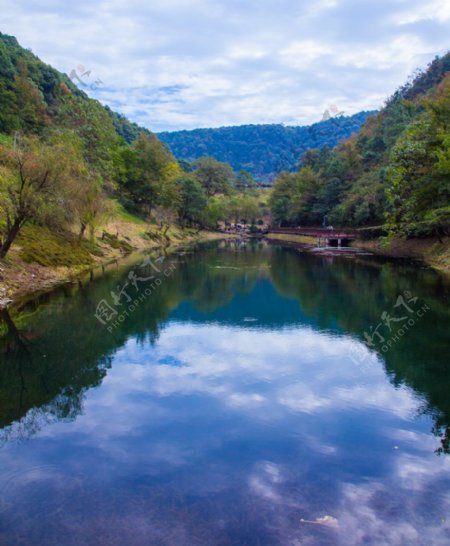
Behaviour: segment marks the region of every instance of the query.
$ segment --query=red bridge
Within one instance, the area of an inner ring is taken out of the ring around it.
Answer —
[[[336,229],[332,228],[302,228],[270,228],[268,233],[274,233],[298,235],[317,238],[319,247],[322,241],[331,246],[348,246],[349,241],[356,239],[358,235],[358,231],[345,228],[340,228]]]

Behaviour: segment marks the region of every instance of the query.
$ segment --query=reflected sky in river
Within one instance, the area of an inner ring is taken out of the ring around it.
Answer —
[[[128,272],[128,266],[87,285],[84,293],[71,294],[63,307],[56,295],[21,323],[19,314],[14,319],[32,342],[29,349],[44,389],[26,364],[4,352],[11,388],[0,390],[2,406],[19,416],[4,427],[0,456],[0,543],[13,544],[222,545],[447,544],[450,538],[450,457],[435,452],[442,444],[442,431],[448,424],[448,372],[444,353],[438,351],[444,340],[446,287],[435,274],[398,265],[338,260],[331,264],[290,249],[260,246],[253,248],[215,247],[174,258],[178,268],[153,301],[114,336],[96,327],[87,353],[77,332],[69,328],[87,307]],[[411,287],[432,310],[408,337],[386,355],[364,345],[363,332],[397,292]],[[355,304],[339,312],[340,299],[350,283],[371,282],[373,315]],[[14,405],[14,366],[21,367],[25,388],[20,407]],[[350,357],[357,345],[368,355],[361,366]],[[428,362],[423,357],[432,329],[434,342]],[[55,379],[56,367],[66,365],[71,372]],[[64,342],[53,350],[49,340],[60,337],[65,332]],[[36,355],[45,346],[47,351],[41,361]],[[46,318],[47,330],[39,327]]]

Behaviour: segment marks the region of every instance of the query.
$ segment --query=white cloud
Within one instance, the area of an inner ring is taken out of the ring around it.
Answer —
[[[16,36],[25,47],[29,47],[45,61],[67,73],[80,62],[105,83],[103,88],[88,92],[138,122],[154,130],[266,122],[308,123],[320,120],[325,105],[336,102],[348,113],[378,107],[417,66],[424,66],[437,52],[443,52],[448,45],[450,14],[448,2],[442,0],[408,1],[369,0],[363,3],[352,0],[323,0],[319,2],[284,0],[250,1],[244,4],[235,0],[225,3],[214,0],[159,0],[145,4],[137,0],[80,0],[75,5],[49,0],[39,2],[2,0],[2,31]],[[165,88],[178,87],[175,93]]]
[[[413,7],[406,5],[404,9],[393,16],[392,19],[397,25],[407,25],[421,21],[431,21],[446,22],[450,21],[450,3],[446,0],[432,0]]]

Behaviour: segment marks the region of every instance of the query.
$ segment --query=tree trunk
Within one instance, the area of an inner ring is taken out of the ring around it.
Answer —
[[[81,243],[82,240],[87,226],[86,223],[82,222],[80,226],[80,229],[78,237],[78,243]]]
[[[19,232],[23,224],[24,223],[17,219],[8,231],[5,239],[2,243],[0,247],[0,259],[3,259],[6,255]]]

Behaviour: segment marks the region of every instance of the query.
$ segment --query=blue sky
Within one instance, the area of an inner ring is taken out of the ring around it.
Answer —
[[[177,0],[79,0],[72,2],[57,0],[0,0],[0,31],[16,36],[22,45],[29,48],[43,60],[64,72],[91,73],[82,77],[88,94],[154,131],[255,123],[309,124],[320,120],[325,109],[332,104],[349,114],[365,109],[379,108],[387,97],[418,67],[424,67],[437,54],[445,53],[450,46],[450,0],[444,0]]]

